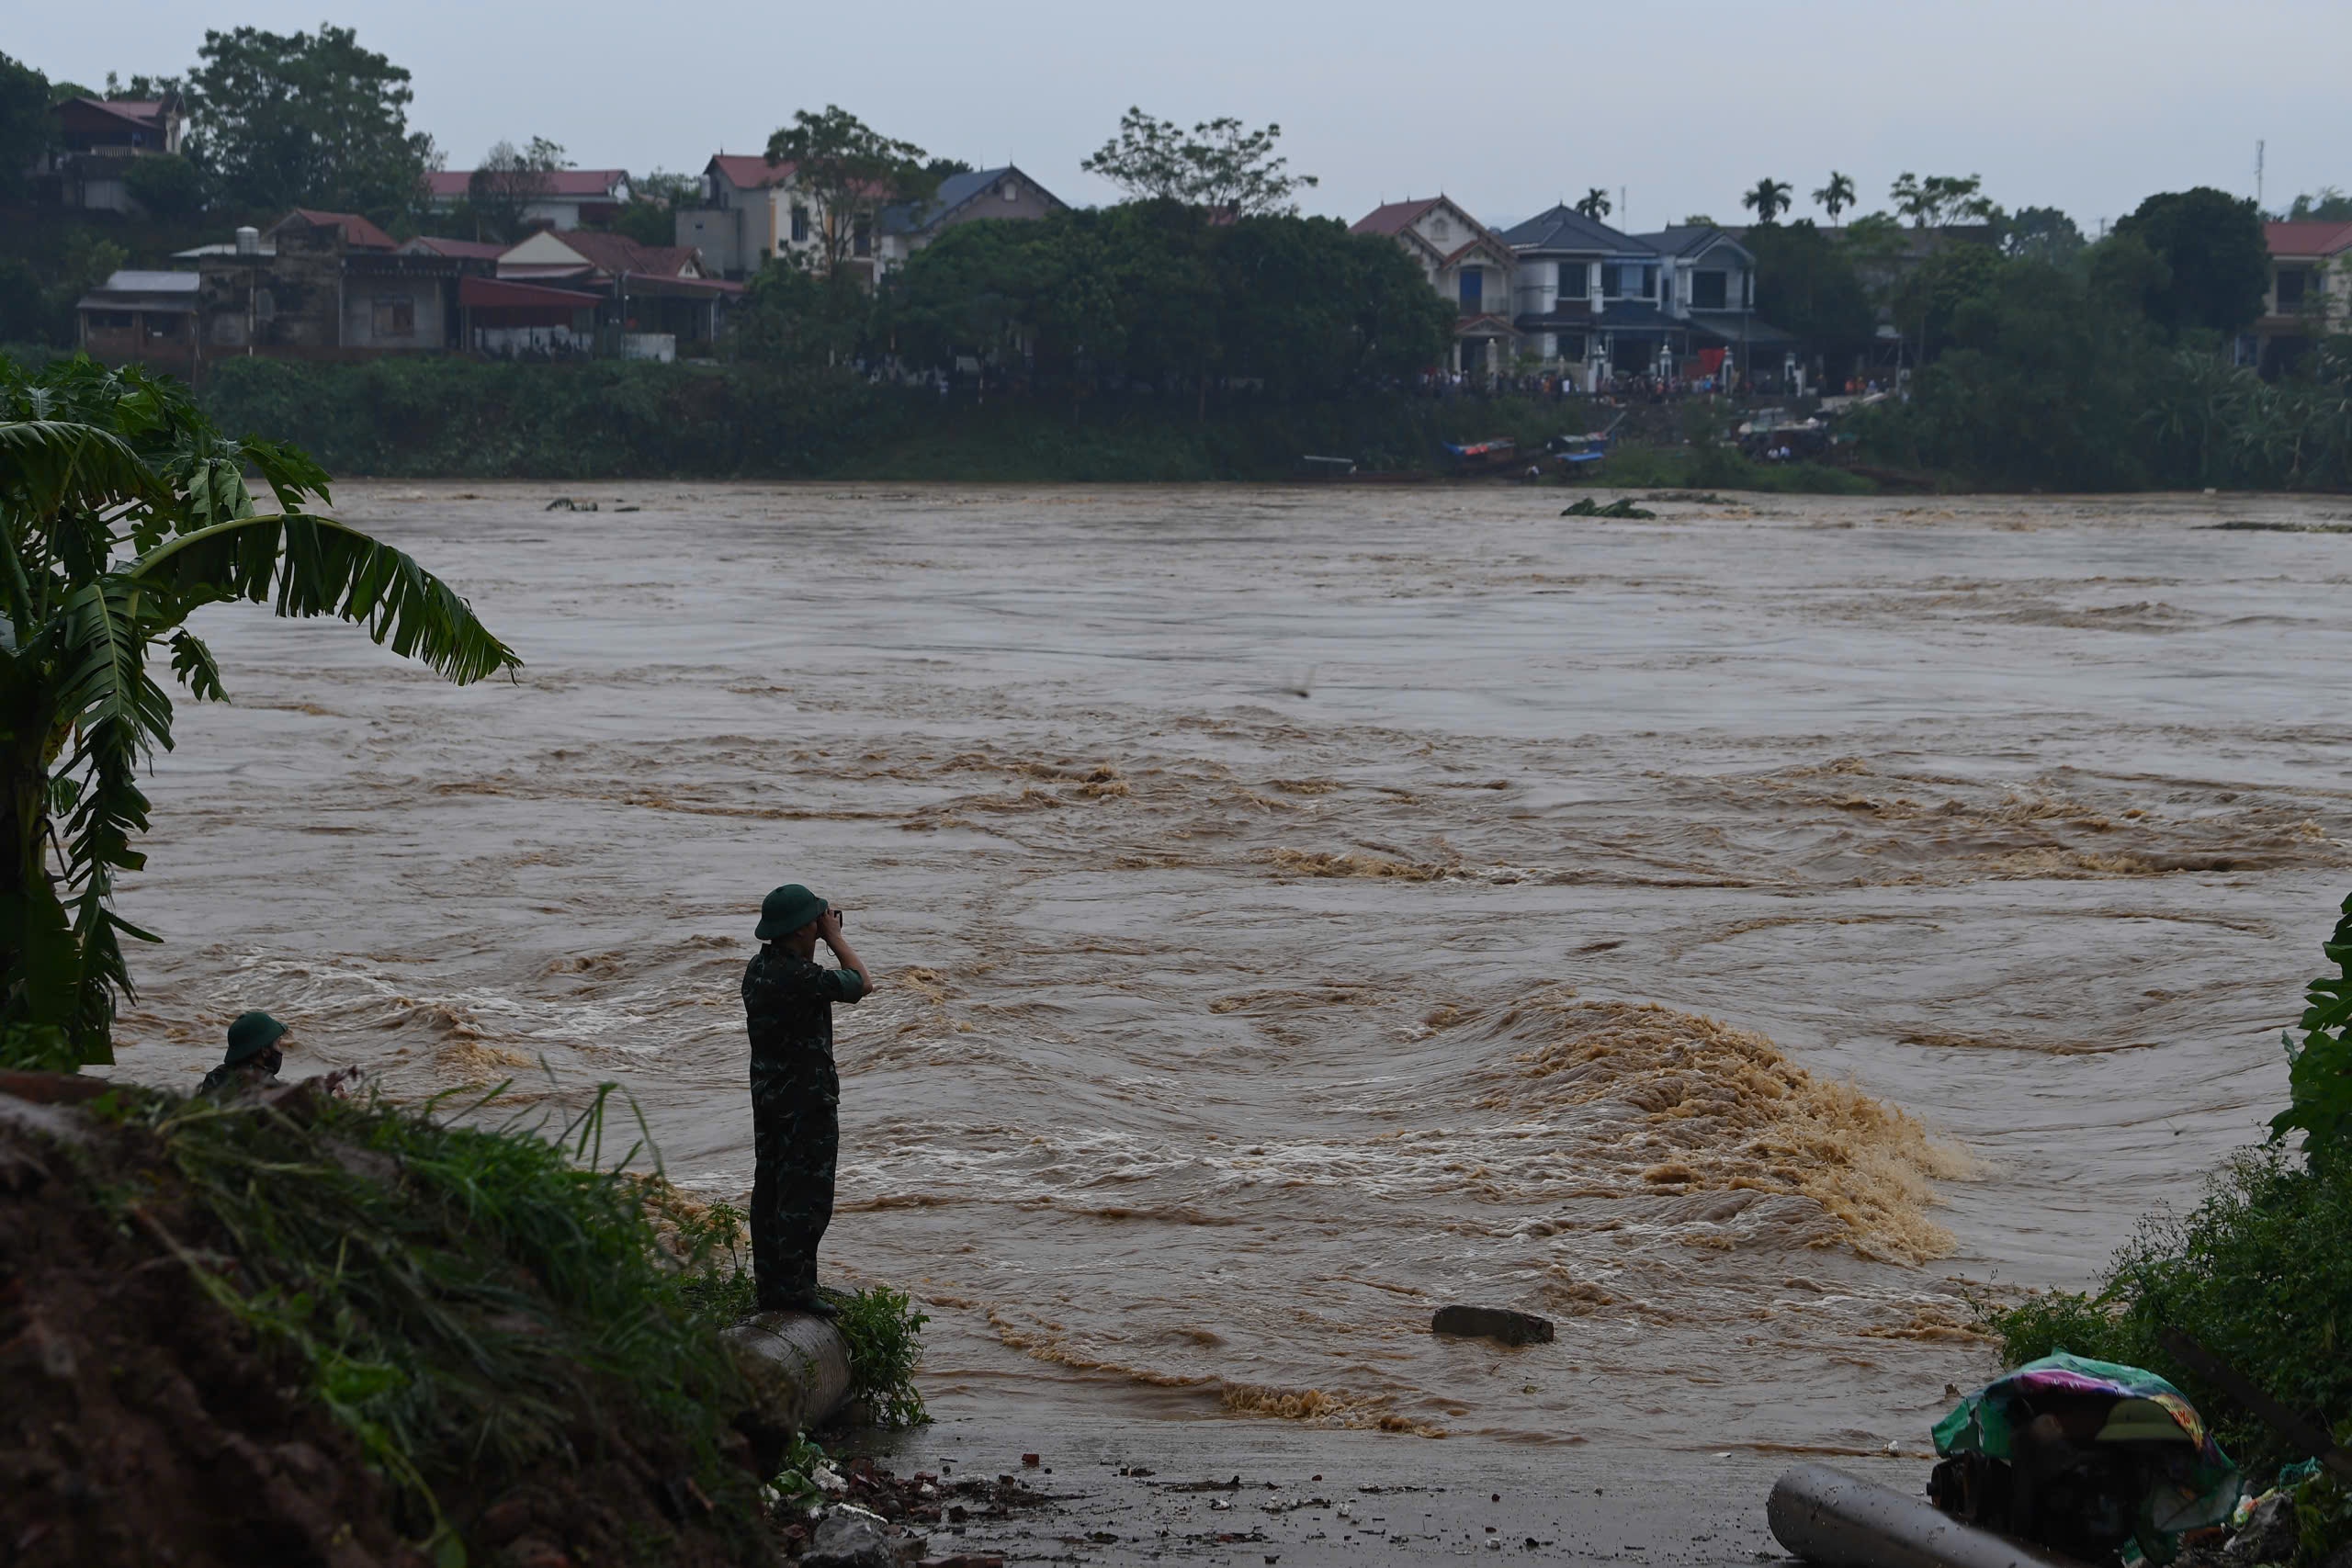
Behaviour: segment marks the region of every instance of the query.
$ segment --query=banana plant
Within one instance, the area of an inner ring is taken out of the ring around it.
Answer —
[[[329,502],[329,476],[300,451],[263,440],[225,438],[177,383],[134,369],[111,371],[79,357],[29,375],[0,357],[0,1066],[64,1070],[112,1061],[112,1026],[119,1002],[135,995],[119,939],[157,940],[115,911],[115,879],[144,864],[139,843],[150,822],[140,773],[158,748],[171,748],[174,705],[154,664],[198,701],[225,700],[220,667],[188,618],[207,605],[236,600],[269,604],[280,617],[336,616],[460,684],[521,667],[516,655],[481,624],[463,599],[405,554],[308,506]]]

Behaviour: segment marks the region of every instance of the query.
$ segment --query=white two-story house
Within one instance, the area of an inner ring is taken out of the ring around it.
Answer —
[[[1513,323],[1532,355],[1589,391],[1633,375],[1683,380],[1750,371],[1761,353],[1777,373],[1792,340],[1754,317],[1755,259],[1733,234],[1711,225],[1681,226],[1642,235],[1628,234],[1561,205],[1505,232],[1519,265]]]
[[[1458,313],[1449,368],[1476,376],[1492,375],[1510,367],[1517,340],[1511,321],[1516,259],[1509,243],[1442,194],[1434,197],[1385,204],[1351,226],[1353,233],[1384,235],[1394,239],[1419,264],[1434,289],[1457,306]]]
[[[795,255],[812,257],[822,252],[822,206],[814,195],[799,186],[792,162],[770,164],[763,154],[719,154],[713,156],[702,175],[702,206],[678,209],[675,219],[674,243],[699,251],[705,265],[724,278],[741,279],[759,271],[770,257]]]

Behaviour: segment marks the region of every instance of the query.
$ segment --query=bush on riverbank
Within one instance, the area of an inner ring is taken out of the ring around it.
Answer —
[[[2177,1362],[2157,1339],[2167,1325],[2184,1330],[2290,1409],[2322,1412],[2330,1427],[2352,1416],[2352,1362],[2342,1352],[2352,1337],[2352,1178],[2315,1175],[2281,1149],[2241,1152],[2211,1178],[2200,1205],[2184,1216],[2150,1219],[2115,1258],[2097,1292],[2040,1295],[1991,1316],[2006,1364],[2014,1366],[2062,1348],[2082,1355],[2150,1368],[2175,1382],[2210,1419],[2229,1452],[2254,1472],[2311,1455],[2289,1451],[2283,1440],[2236,1402]]]
[[[583,1561],[715,1564],[774,1556],[761,1540],[755,1486],[729,1423],[741,1386],[711,1316],[697,1309],[694,1282],[712,1259],[687,1235],[685,1258],[657,1236],[636,1179],[605,1164],[604,1100],[551,1141],[523,1123],[465,1127],[368,1099],[340,1101],[305,1088],[230,1103],[122,1088],[56,1118],[65,1130],[46,1140],[0,1122],[0,1275],[21,1282],[0,1308],[0,1371],[23,1415],[0,1439],[0,1535],[45,1544],[21,1562],[133,1562],[170,1546],[185,1561],[324,1561],[339,1529],[365,1562],[407,1562],[421,1540],[447,1562],[536,1538]]]
[[[1199,419],[1188,400],[1128,399],[1069,407],[1003,399],[977,403],[820,368],[599,362],[548,367],[439,358],[335,366],[233,359],[209,369],[201,398],[224,428],[263,430],[303,448],[332,471],[393,478],[833,478],[989,480],[1167,480],[1286,478],[1305,452],[1343,454],[1376,468],[1430,467],[1442,441],[1509,434],[1533,447],[1589,417],[1582,407],[1521,400],[1442,401],[1389,395],[1298,404],[1244,399],[1219,401]]]
[[[2015,1365],[2058,1349],[2154,1369],[2181,1387],[2208,1416],[2231,1452],[2257,1470],[2305,1458],[2233,1398],[2177,1361],[2160,1342],[2166,1327],[2185,1331],[2290,1410],[2318,1415],[2330,1430],[2352,1418],[2352,897],[2324,949],[2337,971],[2311,981],[2300,1043],[2290,1038],[2292,1104],[2273,1123],[2272,1144],[2238,1154],[2209,1180],[2202,1201],[2186,1216],[2152,1218],[2116,1257],[2096,1294],[2054,1292],[1990,1314],[2008,1364]],[[2301,1156],[2288,1154],[2277,1139],[2298,1128],[2307,1135]]]

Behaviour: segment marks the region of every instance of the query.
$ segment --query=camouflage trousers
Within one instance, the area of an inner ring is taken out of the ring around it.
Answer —
[[[837,1073],[830,1057],[809,1051],[782,1062],[754,1062],[752,1072],[756,1164],[749,1219],[757,1296],[763,1310],[812,1297],[817,1284],[816,1253],[832,1213],[839,1139]]]

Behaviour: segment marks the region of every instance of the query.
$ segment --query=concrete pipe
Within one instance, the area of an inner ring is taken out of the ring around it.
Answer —
[[[1790,1552],[1827,1568],[2083,1568],[2075,1560],[1961,1522],[1937,1509],[1923,1497],[1908,1495],[1821,1464],[1804,1464],[1785,1472],[1772,1488],[1767,1507],[1770,1532]]]
[[[847,1344],[831,1322],[809,1314],[777,1310],[755,1314],[724,1332],[746,1385],[747,1404],[733,1424],[751,1440],[763,1474],[775,1472],[793,1437],[819,1426],[837,1413],[847,1399],[852,1382]]]

